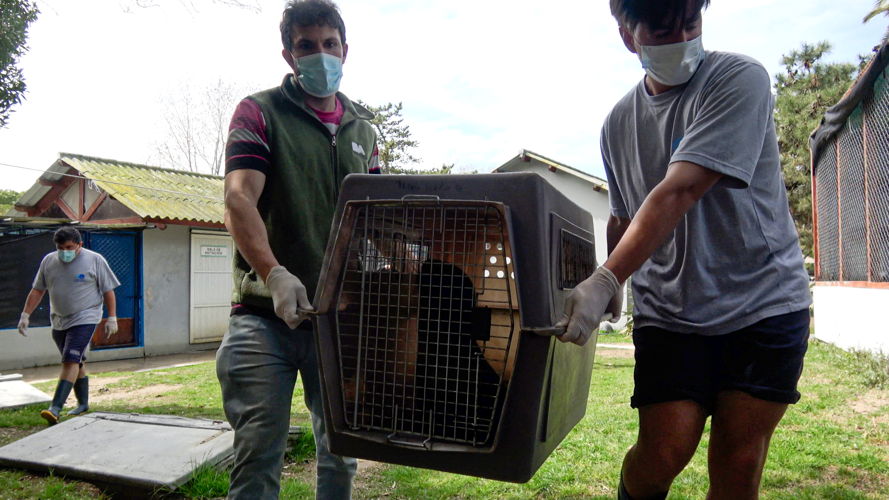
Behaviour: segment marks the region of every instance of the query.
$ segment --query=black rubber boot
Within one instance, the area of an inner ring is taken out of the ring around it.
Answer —
[[[626,489],[621,475],[618,488],[617,500],[632,500],[632,498],[629,494]]]
[[[88,398],[89,396],[89,377],[88,376],[77,379],[73,385],[73,389],[78,402],[78,406],[67,413],[70,416],[74,416],[82,414],[89,410]]]
[[[626,489],[621,475],[619,484],[618,489],[617,500],[635,500],[629,494]],[[668,492],[663,492],[652,496],[645,499],[646,500],[665,500]]]
[[[59,420],[59,415],[73,387],[72,383],[66,380],[59,380],[51,405],[48,409],[42,411],[41,416],[47,421],[49,425],[55,425]]]

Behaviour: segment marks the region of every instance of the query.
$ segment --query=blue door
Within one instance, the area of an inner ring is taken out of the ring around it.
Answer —
[[[92,349],[138,346],[142,345],[141,290],[141,233],[135,232],[113,231],[115,232],[90,232],[84,235],[84,245],[104,257],[121,284],[115,291],[116,301],[116,312],[118,320],[119,332],[106,341],[104,333],[104,319],[97,329],[92,341]],[[107,318],[107,309],[103,315]]]

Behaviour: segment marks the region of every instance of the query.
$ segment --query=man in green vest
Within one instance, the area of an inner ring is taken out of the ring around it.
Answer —
[[[304,312],[312,309],[309,299],[315,291],[341,182],[348,173],[378,172],[376,134],[369,122],[372,114],[337,91],[348,49],[344,24],[336,6],[327,0],[291,0],[286,6],[280,26],[284,59],[293,71],[279,86],[244,98],[232,117],[226,150],[225,223],[236,244],[230,328],[217,353],[217,374],[221,385],[225,412],[234,430],[234,465],[228,498],[275,499],[279,495],[281,471],[290,421],[290,408],[297,372],[301,375],[306,403],[310,411],[317,452],[317,499],[350,498],[357,460],[331,454],[328,449],[313,332]]]

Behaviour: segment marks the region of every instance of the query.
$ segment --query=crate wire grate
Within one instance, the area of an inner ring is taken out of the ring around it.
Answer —
[[[337,297],[337,341],[346,424],[353,430],[387,431],[390,441],[427,447],[434,441],[482,446],[489,444],[496,431],[496,422],[511,373],[514,352],[518,339],[513,266],[504,214],[493,202],[423,202],[353,205],[344,219],[351,217],[351,233],[343,276]]]

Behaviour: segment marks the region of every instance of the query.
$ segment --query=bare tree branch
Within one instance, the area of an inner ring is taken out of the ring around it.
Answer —
[[[213,0],[213,3],[227,7],[231,7],[249,10],[258,13],[262,11],[262,5],[260,0]],[[121,8],[126,12],[130,12],[130,4],[138,8],[145,8],[160,7],[165,0],[121,0]],[[198,13],[201,9],[196,6],[194,0],[177,0],[185,9],[192,13]]]
[[[240,96],[246,94],[239,87],[219,79],[213,84],[196,91],[184,84],[180,94],[169,98],[163,104],[164,120],[167,130],[167,134],[164,140],[155,146],[159,164],[164,167],[218,175],[222,172],[228,123]]]

